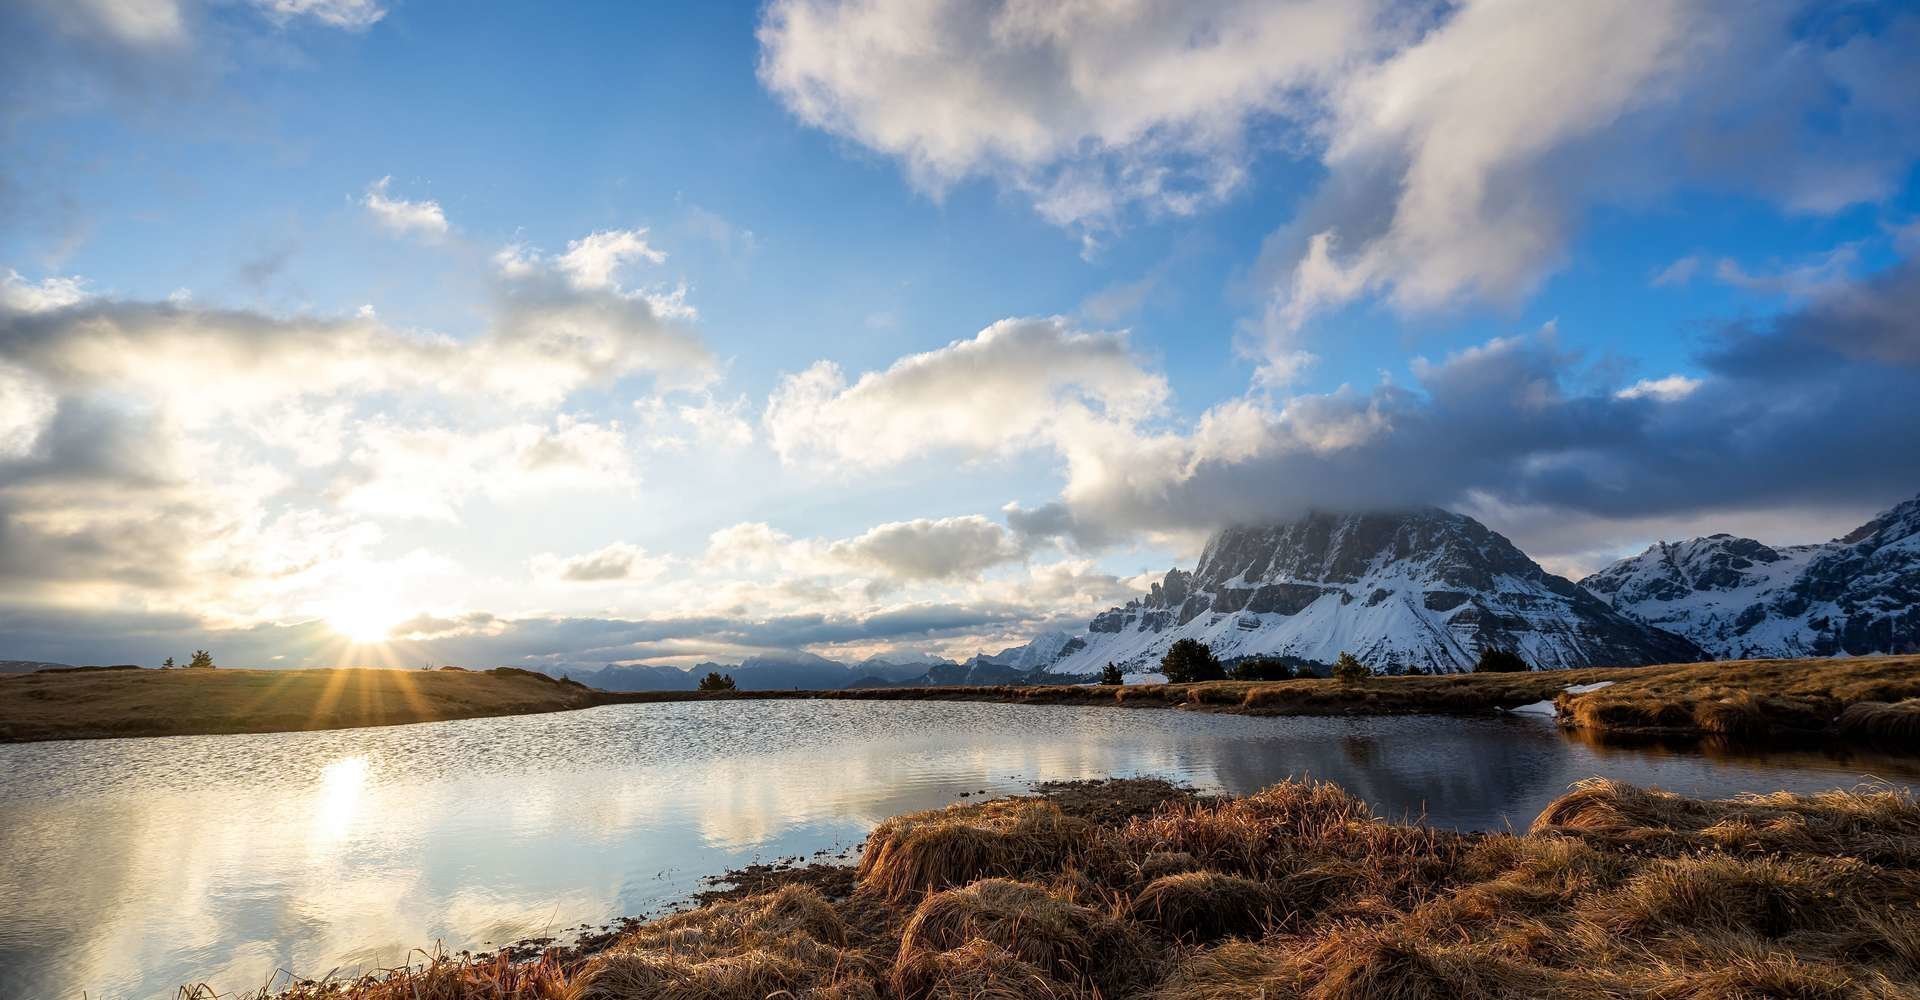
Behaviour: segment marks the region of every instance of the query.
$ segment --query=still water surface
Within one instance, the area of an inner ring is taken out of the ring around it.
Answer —
[[[1209,790],[1243,793],[1300,774],[1334,780],[1388,813],[1460,828],[1521,828],[1572,782],[1597,774],[1707,797],[1752,790],[1816,791],[1874,780],[1920,785],[1920,762],[1814,753],[1743,759],[1595,747],[1565,738],[1550,721],[1526,718],[1267,719],[1158,710],[875,701],[758,701],[609,706],[578,712],[316,733],[0,745],[0,997],[167,997],[182,983],[206,981],[222,992],[260,986],[279,969],[306,976],[396,965],[415,947],[477,948],[663,908],[700,887],[702,877],[761,860],[851,848],[883,817],[954,802],[961,792],[1016,793],[1034,781],[1148,774],[1169,776]]]

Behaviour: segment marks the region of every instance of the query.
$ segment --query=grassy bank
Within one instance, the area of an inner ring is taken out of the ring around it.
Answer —
[[[466,671],[334,670],[89,671],[0,677],[0,741],[326,729],[565,710],[615,703],[788,699],[955,701],[1199,710],[1260,715],[1484,715],[1538,701],[1555,701],[1563,723],[1608,735],[1714,736],[1753,741],[1814,736],[1869,743],[1894,750],[1920,750],[1920,656],[1833,659],[1744,661],[1503,674],[1379,677],[1353,684],[1318,678],[1271,682],[1220,681],[1178,685],[913,687],[823,691],[663,692],[604,692],[518,670]],[[1583,695],[1562,694],[1564,687],[1611,680],[1612,686]]]
[[[586,707],[605,702],[605,694],[524,671],[435,671],[367,669],[223,670],[118,670],[29,674],[0,679],[0,741],[17,741],[321,730],[544,712]]]
[[[1620,735],[1709,736],[1749,741],[1815,737],[1870,743],[1898,750],[1920,750],[1920,655],[1847,659],[1757,660],[1504,674],[1380,677],[1350,685],[1323,678],[1268,682],[1221,681],[1179,685],[890,689],[823,693],[828,697],[988,700],[1035,704],[1077,704],[1180,708],[1263,715],[1430,714],[1483,715],[1532,703],[1552,700],[1563,723],[1597,733]],[[1602,681],[1612,684],[1597,691],[1568,695],[1562,689]]]
[[[1383,821],[1332,784],[1284,783],[1243,799],[1201,800],[1154,782],[1120,782],[1059,796],[1000,800],[893,818],[872,832],[856,874],[837,890],[797,881],[630,928],[595,955],[550,955],[531,962],[453,957],[379,978],[296,987],[293,997],[602,1000],[744,1000],[773,997],[849,1000],[1094,1000],[1534,998],[1861,998],[1920,996],[1920,805],[1903,793],[1862,791],[1806,797],[1779,794],[1706,802],[1594,780],[1555,801],[1526,834],[1463,834]]]

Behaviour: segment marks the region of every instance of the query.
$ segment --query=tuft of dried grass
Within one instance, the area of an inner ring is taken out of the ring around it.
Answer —
[[[1541,997],[1600,999],[1606,993],[1586,977],[1512,960],[1468,948],[1450,947],[1390,932],[1355,931],[1326,938],[1301,956],[1310,984],[1302,996],[1308,1000],[1451,1000],[1465,996],[1493,1000],[1530,1000]]]
[[[1256,937],[1291,914],[1275,912],[1281,901],[1274,887],[1265,882],[1209,871],[1195,871],[1161,877],[1149,883],[1129,902],[1126,917],[1186,943],[1207,943],[1226,937]]]
[[[888,818],[870,835],[857,873],[860,886],[895,902],[988,877],[1017,877],[1059,869],[1081,855],[1091,839],[1089,821],[1067,815],[1055,802],[1031,799],[1007,799]]]
[[[1178,965],[1159,986],[1147,994],[1148,1000],[1296,1000],[1304,987],[1300,972],[1285,949],[1260,945],[1240,940],[1229,940],[1214,948],[1194,952]]]
[[[893,995],[900,1000],[1081,1000],[1086,995],[1078,986],[1049,978],[1040,969],[998,945],[983,939],[972,939],[959,947],[941,952],[919,951],[907,957],[896,967],[892,980]]]
[[[489,956],[431,954],[425,961],[350,979],[295,982],[278,995],[264,988],[256,996],[274,995],[301,1000],[468,1000],[482,997],[503,1000],[581,1000],[585,995],[583,982],[567,965],[546,954],[530,961],[515,961],[505,951]],[[216,1000],[220,995],[204,984],[178,991],[182,1000]]]
[[[917,907],[902,932],[894,976],[896,990],[904,993],[916,982],[923,955],[950,951],[974,940],[986,940],[1060,983],[1097,987],[1104,996],[1122,996],[1152,980],[1160,959],[1152,945],[1136,928],[1095,909],[1062,900],[1035,884],[1001,879],[990,879],[929,896]]]
[[[1860,702],[1847,706],[1840,715],[1836,726],[1843,737],[1891,749],[1912,751],[1920,748],[1920,698],[1910,698],[1895,703],[1875,702]]]
[[[1598,847],[1670,854],[1710,848],[1737,854],[1801,854],[1854,857],[1874,864],[1899,868],[1920,868],[1920,802],[1908,791],[1883,788],[1825,792],[1809,796],[1780,793],[1741,796],[1721,801],[1692,800],[1658,789],[1647,789],[1599,778],[1583,781],[1544,810],[1531,826],[1532,833],[1576,837]]]

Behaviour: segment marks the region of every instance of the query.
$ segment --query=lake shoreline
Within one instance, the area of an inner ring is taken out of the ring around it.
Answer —
[[[1706,801],[1594,778],[1554,800],[1526,832],[1456,832],[1385,820],[1333,783],[1288,780],[1247,796],[1202,796],[1162,780],[1117,778],[891,817],[871,831],[856,868],[762,873],[733,890],[703,894],[694,907],[654,920],[631,920],[578,945],[447,956],[355,980],[292,983],[290,1000],[348,995],[360,998],[794,996],[841,998],[1015,996],[1069,1000],[1094,995],[1182,1000],[1253,996],[1571,996],[1893,995],[1920,985],[1920,966],[1906,946],[1920,873],[1920,804],[1905,790],[1753,795]]]
[[[1172,709],[1264,716],[1444,715],[1485,716],[1544,701],[1554,702],[1560,723],[1599,735],[1729,739],[1744,742],[1832,740],[1920,752],[1920,655],[1831,660],[1758,660],[1502,674],[1378,677],[1352,684],[1317,677],[1284,681],[1212,681],[1193,684],[870,688],[838,690],[608,692],[510,667],[486,671],[341,668],[312,670],[98,671],[21,675],[0,680],[0,743],[162,736],[314,731],[576,710],[615,704],[802,699],[947,701]],[[1603,681],[1606,687],[1573,695],[1563,689]]]

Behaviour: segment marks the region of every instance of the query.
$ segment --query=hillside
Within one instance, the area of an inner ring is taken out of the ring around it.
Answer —
[[[357,669],[277,670],[216,669],[212,670],[127,670],[16,675],[0,679],[0,742],[68,739],[340,729],[586,708],[608,700],[598,692],[522,670],[440,671]]]

